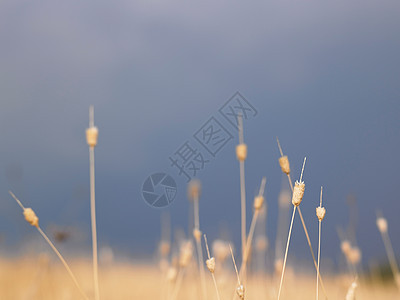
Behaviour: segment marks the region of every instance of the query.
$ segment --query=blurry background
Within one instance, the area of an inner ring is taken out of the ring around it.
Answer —
[[[266,195],[268,206],[267,232],[273,247],[278,211],[277,197],[286,178],[282,176],[278,162],[279,153],[275,138],[279,137],[284,151],[290,158],[293,179],[298,178],[303,158],[307,156],[305,172],[306,191],[302,207],[313,243],[317,243],[317,222],[314,208],[318,205],[320,185],[324,185],[324,206],[328,209],[323,225],[323,257],[338,262],[341,256],[336,226],[347,229],[350,221],[355,227],[365,266],[370,259],[385,261],[385,252],[375,222],[375,209],[381,209],[388,221],[395,251],[400,252],[398,172],[400,137],[400,33],[400,3],[396,1],[283,1],[227,1],[198,3],[183,1],[5,1],[0,2],[0,250],[1,254],[24,253],[26,242],[37,240],[37,234],[23,219],[20,209],[7,192],[11,188],[26,205],[34,208],[43,227],[65,226],[73,228],[75,239],[64,247],[69,251],[88,251],[90,247],[89,182],[88,148],[85,139],[89,104],[95,105],[95,123],[99,129],[99,142],[96,148],[96,193],[99,245],[111,247],[130,257],[152,257],[160,237],[160,214],[169,211],[173,228],[188,228],[190,205],[186,198],[186,180],[171,166],[168,158],[212,116],[218,117],[218,110],[237,90],[259,111],[256,116],[245,122],[245,137],[249,154],[246,163],[246,184],[249,207],[263,176],[267,177]],[[238,247],[240,235],[239,167],[234,148],[237,143],[237,132],[224,123],[234,137],[198,175],[203,185],[200,212],[201,227],[211,240],[227,229]],[[158,171],[167,172],[177,180],[178,192],[175,201],[166,209],[153,209],[142,200],[141,187],[147,176]],[[290,256],[310,261],[310,257],[300,220],[296,218]]]

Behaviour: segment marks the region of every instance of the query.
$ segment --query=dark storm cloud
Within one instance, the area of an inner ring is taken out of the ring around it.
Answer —
[[[313,234],[314,207],[318,201],[319,186],[324,184],[327,212],[325,224],[327,252],[334,259],[338,254],[336,226],[347,223],[346,195],[351,192],[357,196],[359,207],[358,240],[367,256],[382,256],[382,246],[370,244],[370,237],[379,238],[374,223],[374,209],[381,207],[394,228],[400,225],[394,213],[400,209],[396,196],[399,138],[399,121],[400,37],[399,4],[394,1],[281,2],[256,1],[249,3],[227,1],[194,3],[179,1],[52,2],[4,1],[0,4],[0,112],[1,220],[1,229],[8,235],[30,232],[20,218],[18,209],[6,194],[11,187],[40,212],[42,223],[83,223],[88,231],[88,201],[74,193],[88,183],[88,158],[84,135],[89,104],[95,104],[95,121],[100,130],[99,145],[96,151],[97,190],[100,240],[124,247],[140,243],[135,249],[152,249],[159,234],[159,211],[149,208],[140,197],[140,187],[150,172],[165,170],[175,176],[179,182],[180,194],[170,209],[174,225],[186,226],[188,205],[185,199],[184,182],[169,165],[168,157],[206,121],[238,89],[259,111],[257,118],[245,124],[249,155],[247,170],[248,196],[250,201],[262,175],[266,175],[270,217],[268,225],[272,240],[275,230],[277,206],[276,200],[281,184],[274,136],[279,136],[291,160],[296,178],[303,156],[308,155],[305,178],[308,183],[303,210]],[[233,231],[238,232],[238,167],[233,152],[233,141],[200,176],[204,189],[201,211],[213,209],[214,213],[202,217],[203,229],[209,232],[225,218]],[[308,257],[307,248],[299,226],[293,245],[301,256]],[[76,210],[76,215],[63,214],[62,210]],[[393,246],[400,249],[398,238]]]

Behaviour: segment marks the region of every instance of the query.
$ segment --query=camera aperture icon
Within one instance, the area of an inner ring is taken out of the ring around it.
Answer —
[[[168,206],[172,203],[176,196],[177,190],[177,186],[175,180],[169,175],[160,171],[159,173],[155,173],[146,178],[143,184],[142,189],[142,195],[145,201],[152,207],[160,208]]]

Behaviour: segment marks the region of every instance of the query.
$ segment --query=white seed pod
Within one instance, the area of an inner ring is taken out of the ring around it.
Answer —
[[[305,186],[304,182],[300,182],[296,181],[295,184],[292,197],[292,204],[296,206],[299,206],[301,202],[304,195],[305,187]]]
[[[377,217],[376,223],[378,228],[381,233],[387,232],[388,227],[387,220],[385,218],[381,217],[379,217],[378,219]]]
[[[317,207],[316,208],[316,214],[319,221],[322,221],[324,218],[326,213],[326,209],[323,207],[319,207],[321,206]]]
[[[30,225],[37,227],[39,226],[38,223],[39,220],[34,211],[30,208],[25,208],[23,212],[25,219]]]
[[[357,299],[355,297],[355,291],[357,287],[357,285],[356,281],[354,281],[349,288],[347,293],[346,296],[345,300],[353,300]]]
[[[285,155],[286,156],[282,156],[279,158],[279,162],[282,172],[288,175],[290,174],[290,166],[289,161],[287,156]]]
[[[346,255],[346,258],[348,254],[351,250],[351,245],[349,241],[347,240],[343,240],[341,243],[341,248],[342,252]]]
[[[239,297],[239,298],[243,300],[244,299],[245,291],[244,287],[241,283],[236,289],[236,292]]]
[[[167,272],[167,275],[166,276],[168,281],[171,282],[175,281],[175,280],[177,276],[177,269],[174,267],[170,267]]]
[[[202,235],[202,233],[199,229],[195,228],[193,230],[193,235],[196,241],[196,242],[200,242]]]
[[[215,269],[215,259],[216,258],[212,257],[211,258],[206,260],[206,265],[210,272],[213,273],[214,273]]]
[[[97,145],[98,131],[97,127],[93,126],[91,126],[86,130],[86,134],[87,144],[91,147],[95,147]]]
[[[253,205],[255,210],[257,210],[261,209],[262,206],[264,202],[264,197],[261,195],[254,197],[254,203]]]
[[[187,189],[188,194],[188,198],[191,200],[199,199],[201,191],[201,183],[199,180],[195,179],[194,179],[190,181],[188,185],[188,191]]]
[[[193,250],[192,243],[189,241],[187,241],[183,243],[180,248],[179,265],[182,267],[186,267],[190,263],[192,256]]]
[[[237,159],[240,161],[244,161],[247,157],[247,145],[243,143],[240,144],[236,146],[236,151]]]

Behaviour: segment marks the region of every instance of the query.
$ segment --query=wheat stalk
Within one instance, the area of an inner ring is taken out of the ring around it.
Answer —
[[[326,210],[323,206],[322,208],[322,193],[323,189],[321,185],[320,202],[319,208],[318,206],[316,209],[316,213],[319,223],[319,233],[318,252],[317,272],[316,295],[316,299],[318,300],[319,298],[319,287],[320,267],[320,259],[321,239],[321,223],[325,216]]]
[[[388,258],[389,262],[394,278],[396,284],[399,290],[400,290],[400,279],[399,281],[400,275],[399,270],[394,253],[391,241],[388,232],[388,226],[387,221],[382,215],[382,213],[377,213],[377,218],[376,223],[384,243],[385,248]]]
[[[245,180],[245,167],[244,163],[247,157],[247,146],[244,142],[243,125],[243,117],[240,113],[238,117],[239,139],[239,143],[236,148],[236,154],[239,161],[240,167],[240,179],[241,201],[241,233],[242,255],[242,260],[245,254],[246,236],[246,203]]]
[[[245,298],[245,289],[243,285],[241,283],[240,278],[237,267],[234,256],[231,245],[229,244],[230,251],[231,255],[235,270],[237,278],[238,284],[238,285],[236,289],[236,293],[239,297],[242,300],[246,299]]]
[[[278,138],[277,137],[277,142],[281,157],[279,159],[279,163],[281,167],[283,173],[287,175],[289,183],[292,192],[293,194],[293,184],[291,179],[290,170],[290,166],[289,162],[288,157],[284,155]],[[300,207],[298,207],[298,210],[304,232],[306,236],[307,241],[314,264],[316,270],[318,269],[317,264],[309,235],[305,222],[303,217],[302,212]],[[327,295],[323,282],[322,277],[319,275],[320,284],[326,299],[328,298]]]
[[[94,148],[97,144],[98,130],[94,125],[94,107],[90,105],[89,112],[89,127],[86,131],[86,136],[89,147],[90,169],[90,199],[91,217],[92,239],[93,270],[95,299],[98,300],[100,299],[99,287],[98,272],[98,262],[97,239],[96,214],[95,201],[95,165]]]
[[[193,252],[193,248],[192,244],[190,240],[187,240],[182,243],[180,247],[179,260],[179,269],[175,286],[170,299],[175,300],[178,295],[182,282],[185,271],[187,268],[192,258]]]
[[[210,253],[208,244],[206,236],[206,234],[204,234],[204,238],[206,246],[207,253],[208,255],[208,259],[206,262],[207,267],[209,270],[212,276],[213,281],[217,296],[217,299],[220,300],[220,296],[217,285],[214,272],[215,270],[215,259],[214,257],[210,257]]]
[[[24,216],[27,222],[32,226],[36,227],[38,231],[50,246],[59,258],[69,274],[73,281],[76,286],[84,299],[89,299],[84,292],[78,283],[77,279],[76,278],[71,270],[69,266],[61,254],[43,231],[39,225],[39,220],[32,208],[25,208],[18,198],[10,191],[9,192],[10,194],[15,200],[22,209],[23,211]]]
[[[348,290],[346,295],[345,300],[354,300],[356,299],[355,294],[356,289],[358,285],[357,284],[356,279],[357,281],[357,276],[350,286]]]
[[[246,268],[250,250],[254,234],[255,227],[257,219],[257,218],[265,200],[263,195],[265,189],[266,179],[267,178],[263,177],[261,183],[258,195],[255,197],[253,207],[254,207],[254,211],[252,220],[249,232],[246,243],[244,255],[240,269],[239,275],[240,274],[243,276],[246,272]]]
[[[293,211],[289,230],[284,259],[281,277],[279,289],[278,294],[278,300],[280,299],[281,292],[282,288],[283,280],[285,272],[287,257],[290,241],[291,235],[296,209],[300,204],[302,200],[304,193],[305,186],[303,181],[302,180],[303,173],[305,165],[306,159],[305,157],[304,160],[299,182],[297,181],[296,181],[292,197]]]
[[[199,199],[201,190],[201,186],[200,181],[196,180],[190,180],[188,187],[188,193],[189,199],[193,201],[194,213],[194,224],[193,235],[195,239],[197,251],[198,258],[198,262],[202,292],[203,300],[207,299],[207,292],[205,276],[205,272],[203,260],[203,254],[201,244],[201,237],[202,233],[200,229],[199,212]]]

